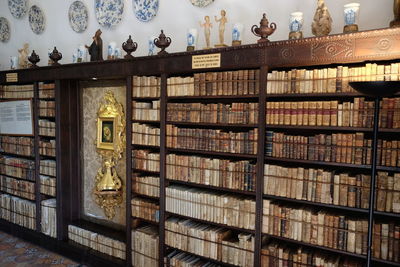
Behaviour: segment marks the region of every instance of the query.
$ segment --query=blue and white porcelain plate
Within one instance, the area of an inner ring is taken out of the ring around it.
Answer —
[[[159,6],[159,0],[133,0],[133,7],[136,18],[141,21],[144,22],[150,21],[152,18],[156,16]]]
[[[189,1],[193,4],[192,5],[199,7],[205,7],[212,3],[213,2],[215,1],[213,0],[191,0]]]
[[[124,7],[124,0],[95,0],[95,12],[98,23],[102,26],[107,27],[109,28],[117,25],[122,20],[122,16]]]
[[[30,8],[29,13],[29,23],[31,28],[33,32],[37,34],[41,34],[44,31],[45,27],[45,19],[43,11],[38,7],[39,6],[34,5]]]
[[[86,7],[83,2],[79,1],[74,1],[71,5],[69,9],[68,18],[69,16],[69,22],[72,29],[76,32],[80,33],[86,30],[88,25],[88,11]]]
[[[27,12],[28,7],[27,4],[27,0],[8,0],[8,6],[11,13],[15,18],[22,18]]]
[[[5,42],[9,40],[10,38],[10,27],[7,19],[3,17],[0,17],[0,41]]]

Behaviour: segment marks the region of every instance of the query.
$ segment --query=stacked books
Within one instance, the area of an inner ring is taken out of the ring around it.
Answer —
[[[84,246],[90,247],[92,249],[111,256],[122,259],[125,259],[126,255],[125,243],[122,242],[88,230],[72,225],[68,225],[68,238],[73,241]]]

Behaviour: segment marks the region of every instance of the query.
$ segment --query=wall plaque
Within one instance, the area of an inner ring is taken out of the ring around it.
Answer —
[[[214,53],[216,54],[198,55],[192,56],[192,69],[212,68],[217,68],[221,67],[221,54],[219,53]]]
[[[0,134],[15,135],[33,135],[32,105],[31,100],[19,100],[15,101],[6,101],[0,102]]]
[[[6,73],[6,82],[18,82],[18,73]]]

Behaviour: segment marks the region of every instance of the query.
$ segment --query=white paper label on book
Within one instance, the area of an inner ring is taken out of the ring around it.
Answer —
[[[219,68],[221,65],[221,54],[219,53],[214,53],[216,54],[198,55],[192,56],[192,69],[212,68]]]

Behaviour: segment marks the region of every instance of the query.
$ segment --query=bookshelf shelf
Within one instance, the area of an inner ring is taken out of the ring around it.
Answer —
[[[159,222],[154,221],[146,219],[140,217],[132,216],[132,221],[139,220],[137,221],[143,222],[147,224],[153,225],[158,227],[159,226]]]
[[[186,254],[194,256],[199,258],[205,261],[209,261],[210,262],[219,265],[217,266],[232,267],[239,267],[236,265],[234,265],[226,263],[213,259],[198,255],[199,254],[196,254],[182,250],[179,249],[171,246],[165,245],[167,249],[168,247],[171,251],[174,250],[183,252]],[[169,262],[167,258],[166,260],[165,260],[167,264]],[[168,253],[165,254],[168,255]],[[170,265],[166,265],[168,266]]]
[[[255,192],[249,191],[239,190],[222,187],[219,187],[210,185],[206,185],[197,183],[182,181],[170,179],[166,179],[167,182],[171,184],[177,184],[186,185],[197,188],[201,188],[213,190],[223,192],[231,193],[235,193],[244,195],[255,196]]]
[[[400,220],[400,213],[396,213],[384,212],[375,210],[374,213],[374,215],[384,218],[388,218],[398,220]]]
[[[185,101],[196,102],[207,102],[216,101],[220,102],[224,100],[231,100],[233,101],[246,99],[247,100],[252,100],[256,101],[258,99],[258,95],[221,95],[217,96],[171,96],[167,97],[167,101],[170,102],[181,102]]]
[[[362,255],[345,251],[341,250],[334,249],[322,246],[312,244],[287,238],[273,235],[265,234],[262,235],[269,237],[273,239],[278,240],[289,243],[299,245],[306,247],[313,248],[311,249],[316,249],[331,253],[342,255],[364,260],[366,259],[366,255]]]
[[[372,128],[351,127],[345,127],[325,126],[312,126],[292,125],[271,125],[267,124],[266,127],[268,129],[279,129],[296,130],[300,130],[321,131],[332,131],[351,132],[371,132]],[[391,130],[393,129],[389,129],[387,130]],[[388,131],[386,132],[390,132],[392,131]]]
[[[154,120],[139,120],[133,119],[132,122],[135,123],[148,124],[152,124],[159,125],[160,123],[160,121]]]
[[[134,192],[132,192],[132,198],[137,197],[138,197],[154,201],[159,201],[159,197],[156,197],[142,194]]]
[[[173,148],[167,148],[168,153],[181,153],[193,155],[194,154],[210,156],[227,157],[237,158],[246,159],[256,159],[257,157],[256,155],[248,154],[230,153],[218,152],[202,150],[185,149]]]
[[[390,261],[380,259],[372,258],[372,260],[376,265],[377,263],[376,267],[377,266],[379,265],[377,264],[381,264],[385,266],[400,266],[400,263],[398,263]]]
[[[35,156],[20,155],[21,154],[12,153],[4,152],[0,152],[0,155],[12,157],[19,158],[28,159],[30,160],[35,159]]]
[[[319,208],[326,208],[336,210],[341,210],[347,212],[354,212],[364,216],[368,214],[368,209],[355,208],[351,207],[341,206],[330,204],[321,203],[303,200],[287,198],[278,196],[264,194],[264,198],[267,199],[282,201],[284,202],[296,204],[302,204],[311,206]]]
[[[249,128],[253,129],[254,128],[258,128],[258,125],[254,124],[240,124],[220,123],[212,123],[192,122],[182,122],[169,121],[165,122],[168,124],[172,124],[178,126],[187,126],[191,127],[208,128],[228,128],[241,129],[241,128],[245,129]]]
[[[215,226],[223,228],[232,230],[233,231],[242,232],[246,233],[253,234],[256,232],[253,230],[242,228],[237,227],[233,226],[229,226],[224,224],[217,223],[206,220],[199,219],[186,216],[170,212],[166,211],[166,215],[175,217],[179,217],[185,219],[189,219],[197,222]]]
[[[314,165],[327,166],[338,167],[342,167],[352,169],[370,169],[370,165],[359,165],[344,163],[330,162],[320,161],[304,160],[296,159],[280,158],[265,156],[265,161],[266,163],[271,162],[284,162],[301,164]]]
[[[278,94],[267,94],[267,100],[284,99],[307,99],[311,98],[316,99],[333,99],[348,98],[361,97],[365,96],[361,94],[356,92],[337,92],[335,93],[298,93]]]
[[[158,146],[151,145],[135,144],[131,144],[133,150],[134,149],[147,149],[158,150],[161,148]]]
[[[138,173],[147,174],[159,176],[160,173],[156,171],[151,171],[147,170],[139,169],[132,168],[132,172],[134,173]]]
[[[17,194],[8,192],[3,190],[0,190],[0,193],[8,194],[9,195],[25,200],[29,201],[33,203],[37,202],[36,201],[35,199],[32,199],[21,196]]]
[[[147,101],[160,100],[160,97],[132,97],[131,99],[135,101]]]

